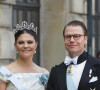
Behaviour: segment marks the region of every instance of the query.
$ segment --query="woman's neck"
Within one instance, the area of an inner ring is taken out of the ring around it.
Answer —
[[[33,66],[34,65],[34,61],[33,63],[32,58],[21,58],[19,57],[16,61],[17,64],[22,66],[23,65],[29,67]]]

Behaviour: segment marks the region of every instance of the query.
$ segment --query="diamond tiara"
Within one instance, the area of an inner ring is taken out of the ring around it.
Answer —
[[[20,30],[25,30],[23,29],[32,30],[35,32],[36,32],[37,35],[37,28],[36,26],[35,28],[33,23],[30,23],[28,26],[28,24],[25,20],[24,22],[23,20],[22,25],[17,24],[16,26],[16,30],[13,31],[16,33]]]

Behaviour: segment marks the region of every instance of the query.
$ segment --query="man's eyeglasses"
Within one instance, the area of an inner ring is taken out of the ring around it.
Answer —
[[[81,36],[86,36],[84,35],[77,34],[73,35],[64,35],[64,39],[67,40],[71,40],[72,36],[74,40],[79,40]]]

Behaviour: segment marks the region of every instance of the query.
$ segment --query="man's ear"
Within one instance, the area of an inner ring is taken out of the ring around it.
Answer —
[[[85,36],[85,44],[87,44],[88,38],[89,37]]]

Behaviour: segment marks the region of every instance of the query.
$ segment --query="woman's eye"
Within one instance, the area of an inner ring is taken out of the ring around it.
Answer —
[[[25,42],[18,42],[18,44],[23,44]]]
[[[28,41],[28,44],[32,44],[34,42],[32,41]]]

